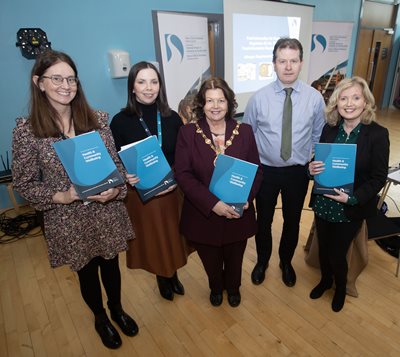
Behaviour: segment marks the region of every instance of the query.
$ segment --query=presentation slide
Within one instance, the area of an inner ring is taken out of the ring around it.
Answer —
[[[268,16],[245,14],[233,14],[233,35],[234,39],[233,46],[233,89],[235,93],[253,92],[276,79],[272,61],[273,51],[273,47],[278,39],[285,36],[299,39],[301,17],[272,16]],[[266,35],[265,29],[266,23],[270,29]]]
[[[225,79],[234,91],[238,105],[237,113],[243,113],[249,99],[254,92],[276,79],[272,58],[274,45],[279,38],[286,37],[296,38],[302,43],[304,53],[302,70],[299,78],[307,82],[311,45],[313,6],[292,3],[260,0],[224,0],[224,15]]]

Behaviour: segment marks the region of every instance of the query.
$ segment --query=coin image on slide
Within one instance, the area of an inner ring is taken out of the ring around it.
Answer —
[[[260,63],[259,66],[259,79],[264,79],[271,78],[272,74],[272,65],[269,63]]]

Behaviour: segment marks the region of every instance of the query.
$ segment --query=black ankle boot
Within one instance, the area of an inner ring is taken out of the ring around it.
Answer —
[[[156,277],[159,290],[161,296],[165,299],[172,301],[174,297],[174,293],[172,289],[171,283],[169,278],[164,277],[160,276],[157,275]]]
[[[335,293],[332,302],[332,310],[335,312],[339,312],[343,308],[345,301],[346,292],[346,288],[338,288],[336,287]]]
[[[110,321],[107,315],[105,314],[100,314],[95,316],[95,328],[101,339],[104,345],[108,348],[112,349],[116,349],[120,347],[122,343],[120,336],[115,328]]]
[[[177,272],[175,272],[175,273],[170,279],[171,289],[172,287],[173,292],[180,295],[184,295],[185,291],[183,286],[181,282],[179,280],[177,274]]]
[[[128,336],[136,336],[139,330],[138,326],[134,319],[129,316],[122,308],[110,308],[111,317],[117,324],[124,334]]]
[[[321,280],[319,284],[313,288],[309,295],[311,299],[317,299],[321,297],[325,291],[331,288],[332,286],[332,281],[330,282],[325,282]]]

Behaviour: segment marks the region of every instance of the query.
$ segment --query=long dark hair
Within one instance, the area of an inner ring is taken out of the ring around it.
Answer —
[[[194,101],[194,106],[193,110],[195,114],[197,119],[202,119],[205,117],[204,108],[206,100],[206,91],[210,89],[221,89],[223,92],[228,104],[227,106],[228,108],[226,116],[226,119],[232,119],[236,111],[237,103],[235,99],[235,95],[233,91],[226,82],[226,81],[221,78],[217,77],[211,77],[203,82],[198,93],[197,94]]]
[[[58,123],[61,119],[58,112],[50,103],[45,93],[40,90],[39,85],[32,80],[34,76],[38,76],[38,81],[43,80],[42,77],[48,68],[58,63],[63,62],[69,65],[73,70],[77,78],[78,72],[75,64],[70,56],[62,52],[48,50],[38,56],[31,72],[31,80],[30,91],[31,95],[30,104],[30,114],[29,114],[32,130],[35,136],[42,138],[47,137],[55,137],[59,135],[60,131]],[[83,90],[78,80],[76,94],[70,105],[71,107],[71,112],[75,130],[78,133],[84,133],[99,127],[96,117],[93,111],[90,107],[85,97]]]
[[[152,69],[156,72],[158,79],[160,88],[159,93],[156,100],[157,107],[163,117],[167,117],[171,115],[171,110],[168,104],[167,99],[166,93],[163,81],[159,72],[155,66],[151,63],[143,61],[141,61],[132,66],[129,73],[128,78],[128,95],[127,104],[123,111],[130,115],[141,116],[142,114],[138,106],[135,93],[133,93],[135,81],[139,72],[144,69]]]

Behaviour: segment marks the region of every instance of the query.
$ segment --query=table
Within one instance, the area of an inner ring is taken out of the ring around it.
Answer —
[[[388,192],[392,184],[396,184],[394,185],[400,184],[400,167],[395,167],[397,168],[393,168],[389,169],[387,180],[383,188],[380,198],[378,202],[378,209],[382,209],[381,208]]]

